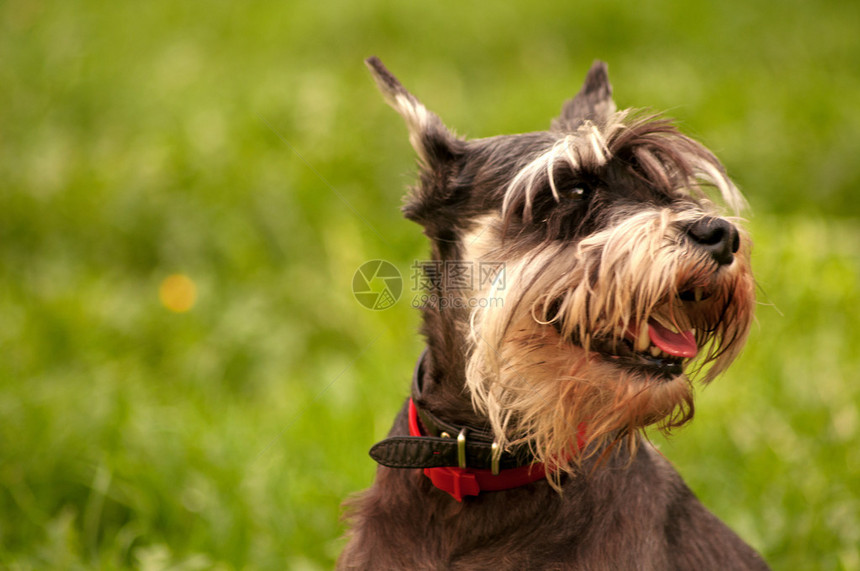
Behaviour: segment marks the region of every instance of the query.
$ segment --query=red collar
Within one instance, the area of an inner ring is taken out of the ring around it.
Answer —
[[[520,467],[502,470],[495,476],[490,469],[479,469],[452,467],[445,467],[425,468],[424,473],[432,482],[434,486],[448,493],[456,500],[461,502],[464,496],[477,495],[482,492],[507,490],[525,485],[545,478],[546,472],[544,464],[536,463]],[[408,415],[410,436],[425,436],[418,417],[417,409],[410,398]]]
[[[422,469],[433,485],[449,494],[458,501],[485,492],[508,490],[535,482],[547,477],[547,469],[543,463],[529,463],[532,456],[524,443],[496,454],[492,430],[448,423],[427,410],[419,410],[410,397],[407,408],[409,436],[389,436],[371,447],[370,455],[379,465],[396,469]],[[426,348],[417,362],[413,375],[412,393],[416,398],[421,395],[424,376],[423,366],[427,353]],[[577,439],[578,451],[586,445],[586,424],[582,423],[578,426]]]

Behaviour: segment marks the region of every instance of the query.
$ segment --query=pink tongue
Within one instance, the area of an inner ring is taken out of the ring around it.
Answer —
[[[648,320],[648,331],[651,342],[665,352],[674,356],[691,358],[695,356],[698,350],[693,332],[689,331],[678,333],[673,332],[652,319]]]

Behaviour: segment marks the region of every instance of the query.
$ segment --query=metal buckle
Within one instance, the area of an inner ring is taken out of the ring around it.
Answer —
[[[464,427],[460,432],[457,438],[458,452],[458,464],[459,468],[464,469],[466,468],[466,430]]]
[[[499,458],[500,456],[498,443],[494,441],[491,447],[492,451],[491,462],[491,472],[494,476],[499,474]]]

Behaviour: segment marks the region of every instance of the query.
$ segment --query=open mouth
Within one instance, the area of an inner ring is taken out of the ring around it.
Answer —
[[[695,329],[680,329],[672,320],[662,316],[660,312],[655,312],[645,320],[629,326],[616,337],[590,339],[589,350],[598,354],[605,360],[618,366],[639,370],[650,376],[667,380],[683,374],[685,365],[696,356],[699,350]],[[701,288],[694,288],[679,293],[677,298],[687,306],[691,303],[699,303],[712,295]],[[561,327],[557,320],[552,322],[557,332],[561,333]],[[577,345],[582,345],[579,340],[571,338],[571,342]]]
[[[631,326],[622,340],[612,344],[614,351],[610,352],[601,351],[605,357],[622,365],[639,368],[662,377],[673,377],[683,373],[685,361],[695,357],[698,349],[694,330],[679,331],[673,324],[653,316],[639,326]]]

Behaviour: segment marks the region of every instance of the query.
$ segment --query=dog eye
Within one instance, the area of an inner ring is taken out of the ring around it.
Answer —
[[[578,201],[587,198],[591,193],[590,187],[581,183],[571,184],[562,186],[558,188],[558,193],[561,200],[566,201]]]

